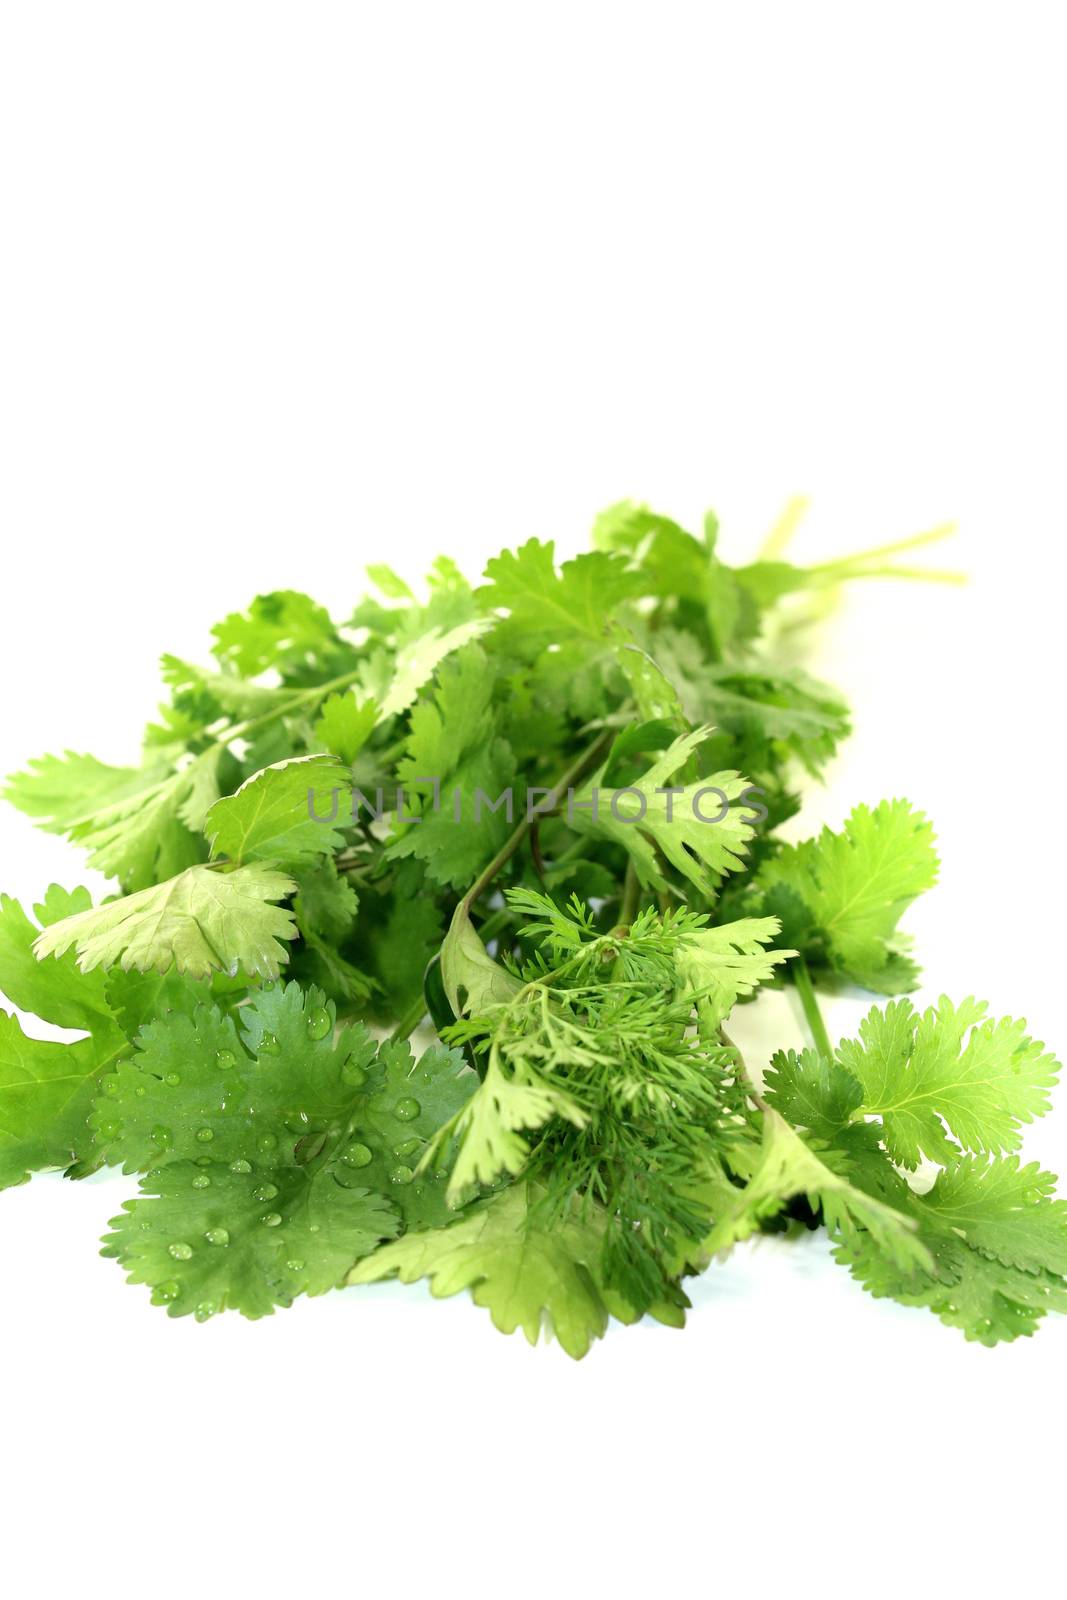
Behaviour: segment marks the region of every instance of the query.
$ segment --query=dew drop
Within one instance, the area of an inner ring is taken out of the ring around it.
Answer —
[[[324,1007],[315,1007],[308,1011],[306,1025],[308,1035],[311,1040],[316,1041],[325,1038],[330,1031],[332,1026],[329,1014]]]
[[[252,1169],[251,1163],[243,1158],[236,1158],[230,1165],[230,1172],[238,1175],[251,1173]]]
[[[395,1184],[400,1185],[406,1185],[412,1182],[414,1176],[414,1172],[409,1166],[403,1165],[399,1165],[394,1168],[390,1174],[390,1181]]]
[[[228,1245],[230,1237],[229,1232],[224,1228],[220,1227],[216,1227],[206,1231],[205,1238],[208,1243],[214,1246],[224,1247]]]
[[[260,1041],[259,1048],[259,1054],[266,1054],[271,1055],[279,1053],[279,1042],[276,1035],[272,1032],[264,1032]]]
[[[195,1136],[197,1140],[202,1143],[206,1143],[212,1141],[214,1137],[214,1133],[211,1128],[206,1126],[198,1129]]]
[[[349,1061],[341,1069],[342,1080],[348,1085],[354,1088],[361,1088],[366,1081],[366,1074],[356,1063]]]
[[[316,1233],[321,1230],[321,1225],[317,1223],[311,1223],[309,1226],[308,1231],[312,1233]]]
[[[373,1159],[373,1153],[369,1147],[362,1143],[357,1142],[350,1145],[343,1153],[341,1159],[348,1166],[358,1168],[364,1167],[370,1164]]]
[[[272,1152],[277,1148],[278,1140],[276,1135],[270,1132],[263,1132],[257,1138],[256,1143],[258,1151],[264,1154],[268,1154]]]
[[[180,1293],[180,1286],[175,1280],[167,1280],[155,1287],[152,1294],[153,1303],[165,1304],[176,1300]]]
[[[272,1184],[268,1183],[257,1187],[252,1192],[255,1199],[259,1201],[267,1201],[276,1197],[278,1193],[277,1187]]]
[[[167,1086],[176,1087],[181,1084],[181,1078],[179,1074],[175,1072],[166,1074],[163,1081]]]
[[[119,1133],[121,1128],[121,1124],[111,1119],[106,1119],[101,1121],[98,1127],[98,1133],[101,1139],[107,1140],[115,1138]]]
[[[268,1227],[275,1227],[281,1224],[281,1216],[277,1213],[265,1213],[260,1219],[263,1224]]]
[[[170,1129],[162,1125],[156,1125],[151,1132],[152,1141],[161,1148],[166,1149],[171,1145],[173,1136]]]
[[[176,1242],[168,1245],[168,1252],[173,1259],[185,1261],[191,1258],[193,1253],[192,1247],[188,1243],[180,1242]]]
[[[134,1092],[135,1096],[140,1098],[146,1096],[146,1088],[142,1085],[135,1086]]]
[[[419,1115],[421,1108],[417,1100],[410,1097],[399,1099],[393,1109],[393,1114],[399,1121],[411,1121]]]
[[[205,1322],[215,1315],[217,1311],[217,1307],[213,1302],[205,1301],[197,1305],[194,1312],[194,1317],[196,1321],[201,1323]]]
[[[309,1119],[307,1113],[303,1111],[299,1111],[285,1118],[285,1127],[294,1134],[303,1134],[309,1126]]]
[[[236,1058],[234,1052],[228,1049],[223,1048],[216,1051],[216,1065],[221,1070],[227,1070],[232,1068],[235,1064]]]
[[[305,1264],[303,1260],[297,1259],[293,1259],[286,1262],[287,1269],[293,1272],[299,1272],[303,1270]]]
[[[103,1091],[106,1095],[113,1096],[117,1094],[119,1090],[118,1078],[114,1075],[110,1075],[104,1079],[102,1086]]]
[[[417,1137],[413,1137],[398,1144],[393,1147],[393,1152],[397,1157],[404,1158],[408,1158],[415,1154],[419,1147],[421,1142]]]
[[[262,991],[267,992],[274,990],[275,985],[274,980],[267,979],[262,982],[261,987]]]
[[[211,1182],[211,1178],[202,1172],[193,1178],[191,1187],[196,1190],[203,1190],[210,1186]]]

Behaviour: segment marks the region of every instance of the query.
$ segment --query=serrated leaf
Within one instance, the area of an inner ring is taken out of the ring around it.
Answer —
[[[711,1255],[750,1235],[764,1219],[776,1215],[789,1200],[800,1193],[820,1208],[827,1226],[833,1236],[849,1239],[858,1231],[870,1235],[886,1258],[901,1268],[915,1269],[929,1265],[930,1255],[919,1237],[915,1219],[854,1186],[847,1177],[827,1164],[828,1153],[811,1148],[772,1108],[764,1113],[763,1142],[759,1162],[747,1185],[721,1210],[703,1248]]]
[[[76,948],[82,972],[113,965],[166,972],[171,966],[194,977],[205,977],[215,970],[274,978],[287,955],[280,941],[294,938],[297,930],[291,913],[272,903],[288,896],[296,889],[292,878],[254,863],[225,874],[203,865],[189,868],[174,879],[64,919],[39,936],[33,948],[39,960]]]
[[[386,1197],[366,1189],[339,1185],[332,1170],[293,1168],[274,1172],[266,1185],[260,1173],[237,1171],[224,1164],[172,1161],[141,1184],[142,1197],[125,1203],[123,1213],[112,1219],[101,1254],[120,1260],[130,1282],[150,1285],[154,1303],[165,1305],[170,1316],[194,1315],[200,1322],[228,1308],[254,1319],[288,1306],[299,1294],[318,1295],[342,1284],[352,1264],[398,1231],[399,1216]]]
[[[799,1053],[791,1050],[777,1052],[765,1077],[765,1095],[769,1103],[789,1122],[807,1129],[819,1138],[832,1138],[846,1126],[863,1101],[862,1085],[838,1062],[830,1061],[811,1048]]]
[[[549,1229],[531,1225],[526,1185],[513,1185],[447,1227],[410,1234],[367,1257],[348,1274],[349,1284],[365,1284],[396,1276],[407,1284],[427,1276],[433,1295],[445,1298],[468,1288],[475,1303],[489,1310],[495,1327],[508,1335],[520,1327],[532,1345],[543,1330],[550,1329],[568,1355],[579,1360],[607,1328],[608,1311],[596,1282],[600,1242],[596,1231],[571,1218]]]
[[[678,941],[676,962],[684,993],[698,995],[701,1020],[705,1027],[717,1028],[740,998],[752,994],[759,985],[773,978],[775,968],[795,952],[785,950],[769,950],[765,948],[779,933],[780,925],[775,918],[745,918],[731,923],[686,932]]]
[[[488,562],[485,576],[491,581],[476,592],[485,609],[507,608],[512,630],[520,630],[525,638],[551,638],[557,640],[572,636],[603,642],[608,616],[623,600],[641,593],[642,582],[620,558],[600,552],[586,553],[564,563],[558,573],[555,566],[554,543],[532,539],[515,551],[505,551]]]
[[[838,834],[825,827],[817,839],[784,848],[760,869],[758,882],[767,895],[769,908],[779,911],[774,893],[785,888],[803,904],[813,924],[804,953],[824,960],[862,984],[885,968],[893,953],[892,943],[900,916],[915,897],[936,882],[938,864],[931,825],[904,800],[884,801],[872,811],[863,805],[856,807]]]
[[[314,726],[314,738],[317,745],[333,754],[346,764],[351,764],[367,742],[378,720],[379,712],[373,699],[360,700],[353,691],[330,694],[322,704],[319,717]]]
[[[131,1047],[108,1001],[103,974],[81,974],[71,955],[43,970],[33,958],[32,946],[41,929],[29,920],[16,900],[0,897],[0,986],[17,1005],[52,1025],[85,1030],[88,1036],[70,1043],[27,1037],[17,1019],[0,1010],[0,1188],[26,1181],[33,1170],[92,1160],[92,1141],[87,1121],[97,1084],[107,1069]],[[43,927],[90,903],[88,892],[81,888],[69,894],[53,884],[36,913]]]
[[[966,1150],[977,1154],[1010,1152],[1018,1148],[1020,1126],[1048,1110],[1048,1092],[1058,1076],[1059,1062],[1025,1034],[1025,1022],[1009,1019],[985,1022],[986,1003],[967,998],[958,1008],[945,998],[920,1016],[906,999],[872,1010],[860,1025],[860,1038],[840,1044],[837,1059],[863,1088],[863,1111],[881,1117],[886,1146],[895,1161],[913,1169],[924,1154],[941,1164],[952,1163],[956,1153],[945,1126]]]
[[[734,805],[750,787],[746,779],[734,771],[722,771],[693,783],[668,788],[670,779],[680,770],[711,731],[703,727],[677,738],[642,777],[626,788],[605,792],[603,785],[606,763],[568,807],[567,821],[577,832],[611,840],[628,851],[642,884],[654,888],[668,887],[656,857],[657,848],[670,864],[703,893],[712,893],[723,876],[740,867],[755,829],[742,815],[745,806]]]
[[[225,857],[238,865],[261,861],[293,870],[334,852],[344,841],[339,829],[349,823],[349,800],[351,789],[349,775],[335,758],[327,756],[294,757],[253,774],[235,793],[216,802],[207,816],[205,830],[214,858]]]

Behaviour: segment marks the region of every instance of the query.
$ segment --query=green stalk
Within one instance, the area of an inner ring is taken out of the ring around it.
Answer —
[[[833,1061],[834,1050],[822,1016],[814,987],[806,961],[803,956],[796,956],[791,963],[793,981],[798,994],[807,1024],[818,1053],[828,1061]]]
[[[458,904],[457,914],[461,908],[468,912],[471,906],[492,882],[518,849],[529,833],[536,818],[536,813],[522,819],[501,848],[479,875]],[[566,791],[595,764],[606,751],[614,737],[614,730],[606,728],[576,761],[566,770],[552,787],[554,794]]]

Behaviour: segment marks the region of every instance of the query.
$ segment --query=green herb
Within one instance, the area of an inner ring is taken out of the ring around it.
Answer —
[[[210,669],[163,656],[169,699],[144,735],[142,765],[113,769],[86,755],[46,756],[9,781],[6,796],[42,826],[67,835],[116,886],[102,902],[52,886],[32,916],[0,899],[0,986],[21,1011],[83,1035],[72,1044],[40,1040],[0,1012],[0,1186],[55,1167],[76,1178],[107,1164],[141,1177],[104,1247],[171,1315],[266,1314],[300,1296],[395,1276],[446,1296],[467,1288],[502,1331],[551,1332],[577,1358],[616,1321],[684,1322],[687,1280],[753,1232],[822,1225],[838,1258],[871,1293],[926,1308],[986,1345],[1030,1333],[1046,1309],[1067,1309],[1067,1204],[1053,1197],[1054,1178],[1018,1157],[1021,1126],[1046,1112],[1059,1065],[1015,1020],[991,1021],[973,998],[919,1012],[900,997],[870,1011],[854,1041],[830,1042],[817,992],[847,983],[889,997],[915,989],[919,975],[900,920],[938,874],[931,824],[904,799],[857,806],[840,831],[786,845],[779,833],[850,728],[842,695],[794,666],[797,640],[841,584],[856,577],[953,578],[898,561],[948,530],[807,569],[782,559],[791,511],[759,560],[733,569],[720,560],[713,516],[696,537],[668,519],[625,503],[597,520],[593,551],[563,563],[536,539],[491,561],[477,590],[442,558],[422,594],[381,564],[367,570],[378,591],[343,621],[292,590],[263,595],[216,626]],[[813,1043],[775,1055],[760,1086],[730,1038],[730,1014],[767,986],[794,988]],[[423,1024],[440,1036],[420,1053],[407,1040]]]

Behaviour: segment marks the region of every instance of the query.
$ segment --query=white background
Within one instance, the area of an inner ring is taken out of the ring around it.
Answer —
[[[24,3],[0,5],[1,530],[5,545],[0,770],[64,745],[126,762],[155,700],[159,651],[205,657],[211,622],[263,589],[305,587],[343,617],[361,591],[363,563],[387,558],[412,578],[442,549],[476,572],[491,551],[537,533],[573,554],[599,506],[632,494],[685,521],[716,505],[728,555],[748,555],[791,493],[815,496],[796,556],[833,555],[958,517],[962,532],[947,557],[974,575],[967,590],[866,585],[825,634],[816,666],[850,693],[859,731],[805,820],[838,822],[854,801],[904,793],[931,812],[943,842],[942,886],[911,913],[933,997],[977,992],[1063,1050],[1061,823],[1064,307],[1062,13],[1054,4],[600,5]],[[744,1249],[697,1284],[688,1331],[617,1330],[581,1364],[501,1338],[472,1306],[390,1286],[305,1303],[262,1324],[169,1322],[94,1246],[131,1181],[107,1177],[76,1186],[47,1177],[3,1196],[0,1313],[6,1588],[23,1595],[99,1581],[120,1593],[467,1590],[476,1597],[795,1586],[840,1596],[951,1583],[986,1596],[1059,1567],[1066,1325],[988,1353],[920,1313],[868,1300],[815,1241]],[[10,811],[0,819],[1,885],[31,901],[49,880],[85,877],[75,852]],[[745,1033],[756,1048],[801,1037],[785,1000]],[[1065,1169],[1067,1113],[1035,1130],[1029,1149]],[[840,1002],[831,1026],[851,1029],[861,1008]]]

